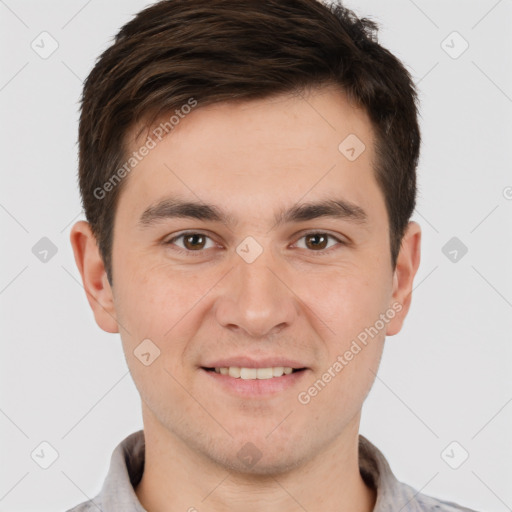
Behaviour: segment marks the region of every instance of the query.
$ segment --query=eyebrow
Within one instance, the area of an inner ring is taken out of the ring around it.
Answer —
[[[234,216],[227,213],[215,205],[202,202],[196,202],[170,197],[162,200],[146,209],[142,214],[138,223],[140,227],[148,227],[166,219],[177,218],[188,218],[213,222],[222,222],[231,228],[239,224]],[[347,200],[338,198],[339,199],[326,199],[314,202],[300,203],[286,210],[282,209],[274,216],[275,227],[288,223],[305,221],[328,217],[340,220],[347,220],[359,224],[366,224],[369,216],[361,207]]]

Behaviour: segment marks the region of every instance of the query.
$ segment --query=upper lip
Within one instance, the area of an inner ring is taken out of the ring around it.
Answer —
[[[216,368],[235,367],[256,368],[285,367],[290,367],[293,369],[299,369],[306,368],[306,366],[300,362],[279,356],[253,358],[246,356],[236,356],[234,357],[224,358],[213,361],[203,365],[204,368]]]

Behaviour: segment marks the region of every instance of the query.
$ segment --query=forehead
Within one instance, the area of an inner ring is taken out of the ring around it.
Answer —
[[[223,103],[198,107],[174,118],[173,129],[159,141],[153,128],[141,131],[141,126],[133,127],[127,134],[128,155],[137,151],[151,138],[156,144],[141,160],[127,178],[123,194],[134,209],[139,209],[172,192],[211,202],[222,201],[240,209],[249,209],[249,202],[268,206],[270,195],[278,202],[298,201],[302,197],[311,199],[337,188],[350,194],[353,202],[364,203],[368,201],[368,193],[377,191],[374,173],[374,137],[371,123],[366,113],[349,102],[344,94],[337,89],[328,87],[311,91],[306,95],[279,95],[259,100]],[[161,122],[169,121],[171,115],[162,117]]]

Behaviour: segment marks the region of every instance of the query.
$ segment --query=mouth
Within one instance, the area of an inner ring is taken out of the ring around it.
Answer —
[[[305,370],[307,368],[277,367],[253,368],[232,366],[230,367],[216,367],[214,368],[202,367],[204,370],[237,379],[248,380],[264,380],[278,378]]]
[[[289,392],[283,395],[289,398],[289,393],[294,389],[302,389],[305,385],[303,381],[308,373],[309,368],[275,367],[261,367],[257,368],[251,367],[219,366],[221,367],[200,367],[200,373],[209,381],[205,381],[205,388],[211,393],[226,393],[237,398],[263,400],[279,396],[286,391]]]

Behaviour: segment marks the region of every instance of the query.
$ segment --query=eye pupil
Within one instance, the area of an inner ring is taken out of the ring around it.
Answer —
[[[312,248],[317,248],[324,249],[326,245],[327,239],[327,237],[321,234],[311,234],[306,237],[306,243],[309,248],[309,241],[312,239],[317,239],[319,238],[323,240],[319,244],[315,243],[313,243]]]
[[[189,245],[190,240],[196,240],[196,243],[192,242],[192,248],[192,249],[197,248],[197,241],[196,239],[198,238],[203,240],[203,244],[198,244],[202,246],[200,247],[201,249],[204,244],[204,236],[200,234],[190,234],[184,236],[184,244],[189,250],[191,247],[188,247]]]

